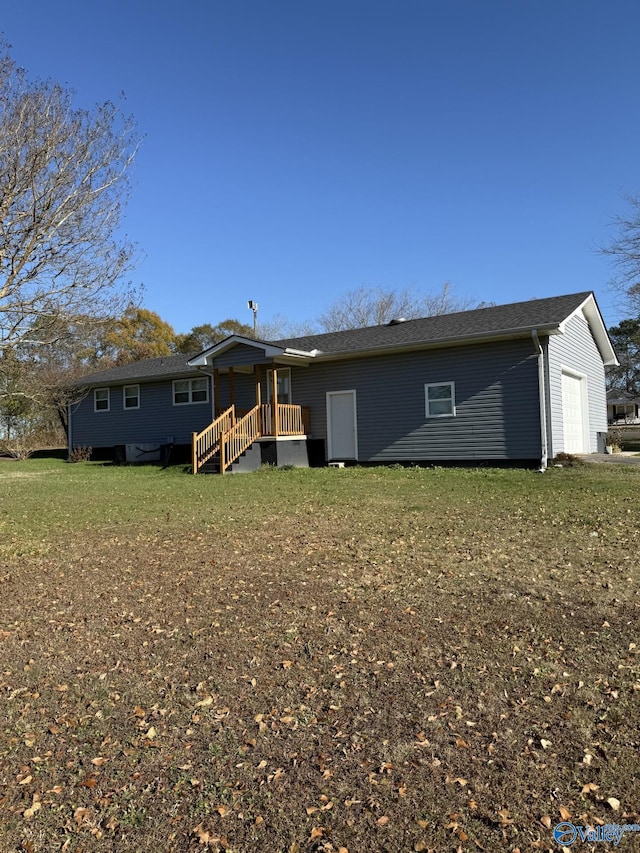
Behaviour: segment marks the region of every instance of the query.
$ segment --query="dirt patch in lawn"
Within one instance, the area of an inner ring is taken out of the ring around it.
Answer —
[[[618,536],[566,505],[531,506],[532,494],[498,500],[491,492],[455,491],[445,506],[446,480],[430,492],[414,491],[402,471],[382,483],[390,497],[363,498],[346,514],[343,505],[298,502],[280,513],[273,506],[246,520],[180,530],[147,525],[108,533],[72,533],[51,553],[1,564],[0,835],[4,849],[38,851],[347,851],[552,850],[552,828],[563,819],[590,826],[639,821],[640,781],[637,532],[631,518]],[[574,480],[574,489],[586,488],[596,468]],[[624,493],[615,519],[627,517]]]

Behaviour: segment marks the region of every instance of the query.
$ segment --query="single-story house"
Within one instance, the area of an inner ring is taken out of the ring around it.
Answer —
[[[618,389],[610,389],[607,393],[607,406],[608,420],[609,424],[636,424],[640,423],[640,398],[632,393]]]
[[[267,342],[234,335],[189,358],[181,355],[150,359],[85,376],[86,395],[69,411],[69,448],[82,445],[129,460],[157,459],[168,448],[189,450],[194,472],[215,466],[216,470],[249,470],[265,463],[299,465],[339,462],[381,463],[510,462],[543,466],[559,453],[592,453],[603,449],[607,423],[605,366],[618,364],[601,313],[591,291],[411,320],[396,319],[385,325]]]

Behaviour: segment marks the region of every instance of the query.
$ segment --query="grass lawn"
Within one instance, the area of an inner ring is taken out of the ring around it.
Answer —
[[[0,463],[0,844],[1,851],[155,853],[222,850],[244,853],[557,850],[552,828],[563,819],[585,826],[640,823],[640,589],[638,507],[640,469],[590,464],[547,471],[424,469],[269,470],[243,476],[188,476],[180,469],[128,468],[34,460]],[[618,849],[640,849],[640,834],[627,833]]]

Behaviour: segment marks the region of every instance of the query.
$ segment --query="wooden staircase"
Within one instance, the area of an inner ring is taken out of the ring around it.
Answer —
[[[224,473],[249,450],[258,438],[266,436],[304,436],[308,430],[308,411],[300,406],[288,404],[258,404],[237,420],[235,405],[231,406],[201,432],[192,434],[192,473]]]

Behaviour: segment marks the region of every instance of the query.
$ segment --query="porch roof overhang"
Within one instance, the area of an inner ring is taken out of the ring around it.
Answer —
[[[307,364],[320,353],[316,350],[308,352],[285,346],[281,346],[272,343],[248,338],[238,335],[233,335],[202,352],[187,362],[190,367],[201,367],[214,366],[217,358],[238,346],[250,347],[256,350],[256,361],[261,363],[265,360],[270,360],[275,363],[288,364],[294,362],[298,364]]]

